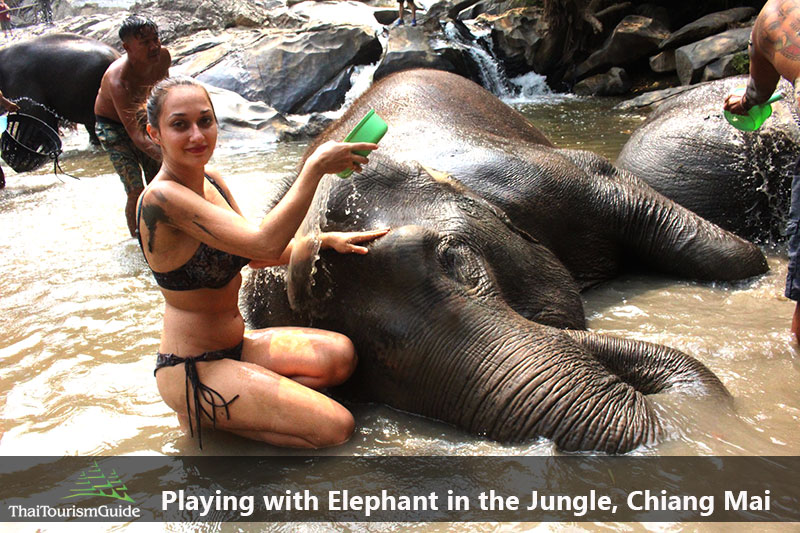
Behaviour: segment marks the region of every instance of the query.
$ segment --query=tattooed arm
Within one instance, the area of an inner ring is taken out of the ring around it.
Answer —
[[[729,95],[725,102],[725,109],[738,114],[745,114],[751,107],[765,102],[771,95],[775,89],[781,76],[794,83],[800,73],[800,0],[769,0],[760,13],[753,28],[749,50],[750,60],[750,76],[744,96]]]

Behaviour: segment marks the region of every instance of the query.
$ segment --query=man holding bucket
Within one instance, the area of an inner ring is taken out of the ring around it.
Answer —
[[[752,31],[749,53],[750,57],[749,78],[745,94],[732,94],[727,96],[724,105],[724,110],[743,116],[754,106],[764,104],[772,95],[781,77],[785,78],[794,85],[796,96],[799,88],[797,83],[800,78],[800,36],[797,30],[800,25],[800,0],[769,0],[762,9],[757,18]],[[789,261],[785,292],[786,297],[797,302],[792,320],[791,331],[800,344],[800,175],[800,160],[792,181],[791,203],[787,233],[789,239]]]
[[[161,46],[157,26],[152,20],[134,14],[123,21],[119,35],[126,53],[109,66],[103,77],[95,104],[96,132],[124,186],[127,197],[125,212],[130,235],[136,237],[135,209],[137,200],[145,185],[142,179],[143,172],[147,183],[151,181],[160,168],[161,152],[140,126],[136,113],[140,103],[145,99],[150,87],[169,75],[171,60],[170,52]]]

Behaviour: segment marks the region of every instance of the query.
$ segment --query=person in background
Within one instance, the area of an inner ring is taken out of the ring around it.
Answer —
[[[96,117],[96,134],[109,157],[124,186],[126,195],[125,217],[131,237],[136,237],[135,208],[136,202],[145,185],[145,181],[149,183],[159,170],[161,158],[160,149],[140,128],[136,112],[146,98],[148,90],[159,81],[168,76],[171,59],[169,51],[161,46],[157,26],[152,20],[134,14],[124,20],[119,31],[119,35],[126,53],[110,65],[103,76],[94,109]]]
[[[398,0],[398,19],[395,24],[397,26],[404,25],[404,4],[406,0]],[[411,26],[416,26],[417,23],[416,18],[416,6],[413,0],[407,0],[411,11],[412,17]]]
[[[163,327],[156,365],[156,382],[163,400],[177,413],[182,426],[200,435],[202,425],[210,425],[242,436],[280,446],[316,448],[337,445],[349,439],[355,425],[348,409],[316,390],[345,382],[356,366],[356,356],[351,340],[340,333],[300,327],[272,328],[247,332],[237,304],[243,265],[259,268],[287,263],[292,251],[293,236],[307,213],[322,176],[352,168],[358,171],[368,160],[352,151],[377,149],[373,143],[326,143],[317,148],[306,160],[291,188],[259,224],[247,221],[221,175],[206,166],[215,149],[218,127],[213,105],[205,88],[192,78],[180,77],[166,79],[154,87],[146,106],[148,136],[160,147],[163,158],[162,168],[140,196],[137,214],[140,246],[165,300]],[[367,254],[364,244],[385,234],[386,229],[364,232],[320,234],[321,246],[342,253]]]
[[[13,35],[11,20],[11,11],[8,5],[3,1],[5,0],[0,0],[0,26],[3,29],[5,38],[12,37]]]
[[[798,99],[797,82],[800,75],[800,0],[768,0],[757,17],[752,32],[749,47],[750,62],[748,83],[743,95],[727,95],[723,108],[733,113],[744,115],[753,106],[765,103],[774,92],[781,77],[791,82],[795,88],[795,98]],[[791,331],[800,344],[800,269],[798,265],[800,246],[800,171],[800,160],[792,180],[791,202],[787,232],[789,239],[789,263],[785,291],[786,297],[797,302],[792,320]]]

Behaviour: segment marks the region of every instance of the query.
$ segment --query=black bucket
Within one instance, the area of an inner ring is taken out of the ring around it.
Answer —
[[[7,117],[7,127],[0,138],[0,149],[2,153],[2,159],[6,162],[17,172],[26,172],[38,169],[50,160],[56,160],[61,152],[61,141],[56,131],[40,119],[29,115],[18,113],[9,113]]]

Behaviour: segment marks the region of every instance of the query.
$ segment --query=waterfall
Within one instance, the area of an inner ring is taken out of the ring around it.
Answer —
[[[546,83],[545,77],[534,72],[530,72],[516,78],[509,79],[501,63],[493,53],[489,29],[474,27],[467,27],[472,36],[472,40],[463,35],[453,22],[448,22],[445,27],[445,34],[451,44],[454,43],[467,52],[478,66],[482,84],[485,88],[503,100],[508,103],[522,103],[541,100],[543,96],[552,96],[552,92]]]
[[[469,40],[464,37],[453,22],[447,22],[445,26],[445,34],[450,42],[456,44],[468,53],[478,66],[482,84],[485,88],[497,96],[503,98],[513,96],[512,88],[501,64],[494,56],[481,45],[480,41],[489,32],[483,32],[484,34],[475,36],[475,40]]]

